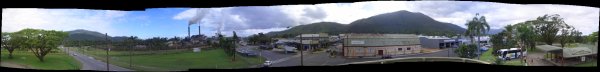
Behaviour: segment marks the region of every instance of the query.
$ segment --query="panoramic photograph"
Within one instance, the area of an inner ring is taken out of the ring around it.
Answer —
[[[597,67],[597,57],[599,21],[600,8],[587,6],[552,4],[517,4],[490,2],[464,1],[362,1],[364,2],[305,4],[261,6],[241,6],[198,8],[194,7],[148,8],[144,10],[132,11],[90,9],[48,8],[2,8],[2,36],[0,62],[2,67],[23,69],[44,70],[81,70],[104,71],[187,71],[191,69],[243,69],[306,66],[338,66],[368,64],[386,64],[408,62],[447,62],[470,63],[503,66],[548,66],[571,67]]]

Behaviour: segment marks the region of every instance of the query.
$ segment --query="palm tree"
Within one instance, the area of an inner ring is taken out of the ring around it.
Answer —
[[[466,35],[470,35],[468,36],[472,39],[470,40],[473,41],[473,36],[477,36],[477,40],[476,44],[478,49],[477,51],[479,52],[480,44],[479,46],[480,37],[481,35],[487,33],[485,32],[489,31],[490,27],[486,21],[484,16],[482,16],[478,18],[479,14],[477,12],[476,17],[475,17],[465,25],[469,28],[467,28]]]

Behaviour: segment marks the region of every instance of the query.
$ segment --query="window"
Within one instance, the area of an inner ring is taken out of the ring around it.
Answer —
[[[405,50],[410,50],[412,48],[409,47]]]
[[[398,48],[399,51],[402,51],[402,48]]]

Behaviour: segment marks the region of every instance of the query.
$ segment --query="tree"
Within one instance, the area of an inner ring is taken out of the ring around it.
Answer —
[[[236,33],[237,32],[233,31],[233,41],[232,39],[233,43],[232,41],[233,44],[230,44],[233,46],[229,49],[232,51],[233,55],[233,61],[237,60],[236,59],[236,54],[235,56],[236,52],[235,53],[237,45],[236,43],[239,41],[239,38]]]
[[[546,15],[538,17],[537,19],[532,21],[533,25],[534,32],[538,35],[540,36],[540,38],[539,40],[549,45],[550,45],[557,40],[557,34],[560,30],[565,28],[567,25],[563,20],[558,14],[548,15],[546,13]]]
[[[572,32],[575,32],[574,28],[568,25],[565,25],[567,26],[563,28],[565,29],[561,29],[560,32],[559,37],[558,35],[558,40],[560,44],[561,47],[564,48],[566,44],[572,42],[573,37],[571,37],[575,34]]]
[[[594,32],[586,37],[586,40],[589,42],[594,43],[592,42],[597,42],[598,40],[598,31]]]
[[[535,32],[534,34],[533,28],[531,22],[532,21],[526,21],[528,22],[524,22],[516,24],[515,24],[517,36],[520,42],[524,44],[525,46],[525,48],[533,49],[535,46],[535,41],[538,36],[536,36]]]
[[[180,46],[180,41],[183,40],[179,37],[175,37],[177,36],[174,37],[169,39],[168,41],[170,41],[173,47],[175,47],[177,50]]]
[[[240,40],[240,39],[237,35],[235,31],[233,31],[233,39],[235,42],[239,42]]]
[[[456,52],[454,53],[457,53],[459,57],[466,58],[472,58],[476,57],[476,53],[475,53],[477,49],[476,45],[474,44],[470,44],[466,45],[460,45],[460,47],[454,51]]]
[[[476,43],[477,43],[476,46],[477,49],[480,48],[479,42],[480,40],[480,35],[481,37],[483,33],[484,35],[488,30],[489,32],[490,27],[486,21],[485,16],[482,16],[478,18],[479,14],[477,12],[476,17],[469,21],[468,22],[466,25],[468,27],[466,32],[465,32],[467,36],[468,34],[471,39],[471,41],[473,41],[473,37],[474,35],[477,36],[477,40],[478,39]],[[477,51],[479,51],[478,49]]]
[[[22,36],[19,36],[19,34],[7,33],[3,32],[2,35],[2,48],[6,49],[8,51],[9,55],[8,57],[11,59],[13,58],[13,54],[12,54],[14,50],[21,47],[19,44],[23,41],[24,38],[17,38]]]
[[[35,29],[28,29],[30,28],[26,29],[16,32],[20,37],[16,37],[19,38],[24,38],[22,43],[20,45],[25,48],[27,48],[42,62],[44,62],[44,56],[48,54],[52,49],[56,49],[61,43],[68,35],[68,33],[66,32],[51,30],[50,31]]]

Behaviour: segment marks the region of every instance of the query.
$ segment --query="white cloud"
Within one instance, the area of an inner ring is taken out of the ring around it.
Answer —
[[[564,18],[566,23],[574,26],[584,34],[588,34],[595,31],[598,31],[598,15],[599,9],[597,8],[570,5],[530,4],[512,4],[488,2],[446,1],[396,1],[372,1],[368,2],[344,3],[333,3],[310,5],[285,5],[277,6],[259,7],[253,9],[269,10],[273,9],[261,9],[264,8],[273,8],[281,11],[287,15],[291,19],[292,23],[300,23],[305,24],[323,21],[336,22],[344,24],[348,24],[356,20],[380,14],[403,10],[407,10],[411,12],[419,12],[429,16],[438,21],[455,24],[461,27],[465,28],[464,24],[475,16],[475,13],[485,16],[492,29],[498,29],[509,24],[514,24],[528,20],[530,20],[545,14],[560,14],[562,18]],[[256,25],[248,22],[257,19],[249,19],[240,15],[225,16],[230,18],[229,25],[224,28],[226,29],[244,31],[251,29],[255,29],[250,33],[255,33],[259,30],[267,30],[279,27],[275,26],[271,28],[251,28]],[[319,8],[325,12],[325,18],[321,19],[316,19],[305,16],[305,9],[316,9]],[[187,18],[191,18],[193,14],[192,10],[185,10],[172,18],[178,20]],[[273,22],[273,25],[280,25],[281,22]],[[242,11],[256,11],[247,9]],[[212,25],[207,25],[207,27],[216,27]],[[229,7],[226,9],[233,8],[235,7]],[[265,20],[269,18],[261,18]],[[291,24],[295,26],[296,24]]]
[[[69,9],[44,9],[26,8],[20,9],[22,8],[11,8],[7,9],[3,9],[2,16],[2,32],[13,32],[28,28],[42,29],[67,31],[77,29],[84,29],[102,32],[106,32],[110,34],[120,34],[111,28],[112,24],[124,20],[118,18],[125,16],[128,12],[120,11],[96,10]]]
[[[184,11],[180,13],[179,13],[173,17],[173,19],[178,20],[182,20],[186,19],[184,20],[190,19],[195,15],[196,11],[196,9],[189,9]]]

